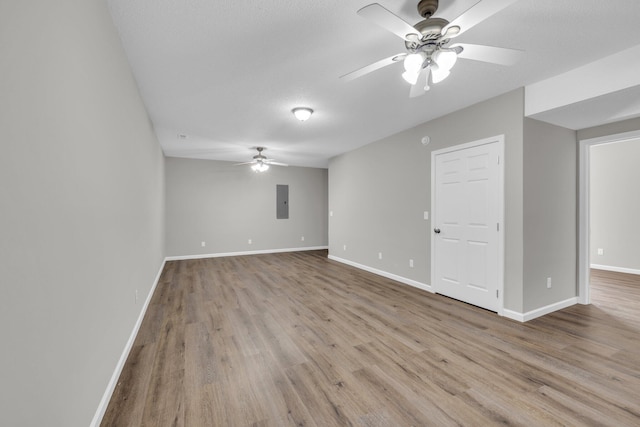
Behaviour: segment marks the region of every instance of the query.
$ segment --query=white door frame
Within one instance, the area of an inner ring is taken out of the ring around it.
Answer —
[[[498,282],[497,286],[498,292],[498,309],[497,314],[503,317],[504,307],[504,211],[505,202],[504,179],[504,134],[492,137],[440,149],[431,152],[431,205],[432,219],[435,219],[435,183],[436,179],[435,172],[435,157],[438,155],[497,142],[499,156],[498,171],[498,189],[499,193],[498,202],[498,220],[499,226],[497,243],[498,241]],[[433,237],[433,229],[429,229],[431,252],[431,257],[430,261],[431,269],[431,283],[436,284],[435,269],[435,240]],[[432,220],[431,224],[435,224]]]
[[[579,142],[579,206],[578,225],[579,229],[578,236],[578,302],[581,304],[591,304],[589,284],[590,280],[590,202],[589,198],[590,190],[590,147],[599,145],[625,141],[640,138],[640,131],[627,132],[600,137],[581,140]]]

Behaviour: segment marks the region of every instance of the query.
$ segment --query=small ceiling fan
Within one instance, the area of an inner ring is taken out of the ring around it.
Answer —
[[[403,62],[405,71],[402,76],[411,86],[410,97],[420,96],[430,89],[430,84],[439,83],[447,77],[458,58],[468,59],[504,65],[512,65],[519,59],[523,52],[519,50],[463,43],[449,44],[452,39],[459,36],[471,28],[517,1],[518,0],[481,0],[462,14],[450,22],[442,18],[433,17],[438,8],[439,0],[420,0],[417,7],[419,13],[424,19],[413,26],[377,3],[373,3],[358,10],[357,14],[373,22],[404,40],[406,51],[383,59],[344,75],[339,78],[349,81],[397,62]]]
[[[270,159],[263,155],[262,152],[267,149],[264,147],[254,147],[258,152],[258,154],[254,156],[252,161],[240,163],[236,164],[236,166],[240,165],[244,165],[251,164],[251,169],[256,172],[263,172],[269,169],[269,165],[282,166],[289,166],[287,164],[276,162],[275,159]]]

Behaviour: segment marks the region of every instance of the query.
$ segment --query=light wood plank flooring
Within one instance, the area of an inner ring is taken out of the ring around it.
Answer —
[[[594,271],[592,290],[594,305],[580,305],[522,324],[469,305],[422,291],[326,259],[326,251],[317,251],[168,262],[102,423],[106,426],[474,426],[503,425],[540,426],[640,426],[640,281],[637,276]]]

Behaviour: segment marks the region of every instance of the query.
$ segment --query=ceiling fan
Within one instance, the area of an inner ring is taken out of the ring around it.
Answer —
[[[251,164],[251,169],[256,172],[263,172],[269,169],[269,165],[283,166],[285,167],[289,165],[283,163],[275,162],[275,159],[270,159],[263,155],[262,152],[267,149],[264,147],[254,147],[258,152],[258,154],[254,156],[252,161],[240,163],[236,164],[236,166],[240,165],[244,165]]]
[[[358,10],[357,14],[373,22],[404,40],[406,51],[383,59],[344,75],[339,78],[349,81],[397,62],[403,62],[405,71],[402,76],[411,86],[410,97],[420,96],[430,89],[430,84],[439,83],[447,77],[458,58],[468,59],[504,65],[513,65],[523,53],[519,50],[463,43],[449,44],[451,40],[518,0],[481,0],[462,14],[450,22],[442,18],[433,17],[438,8],[438,0],[420,0],[417,7],[419,13],[424,19],[413,26],[377,3],[373,3]]]

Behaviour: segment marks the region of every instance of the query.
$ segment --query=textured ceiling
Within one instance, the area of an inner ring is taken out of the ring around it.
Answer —
[[[337,77],[378,60],[404,51],[404,41],[355,14],[371,0],[107,0],[157,135],[166,155],[242,162],[251,159],[254,146],[267,146],[267,156],[297,166],[326,167],[329,158],[496,95],[554,76],[640,43],[640,2],[636,0],[520,0],[463,34],[455,41],[525,50],[525,55],[515,66],[506,67],[468,60],[459,60],[449,78],[418,98],[408,98],[409,86],[401,79],[402,66],[395,64],[347,83]],[[421,20],[415,8],[417,0],[380,0],[381,4],[412,24]],[[437,16],[451,20],[477,2],[473,0],[441,0]],[[298,122],[289,111],[298,105],[314,108],[315,114],[305,123]],[[587,126],[603,123],[599,117],[591,117]],[[588,105],[591,116],[599,108]]]

